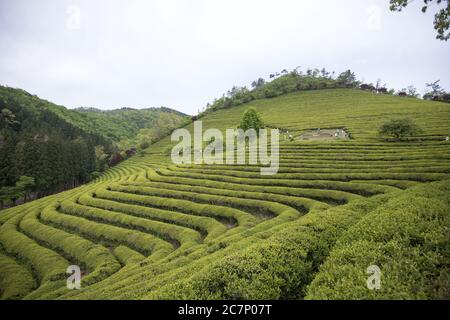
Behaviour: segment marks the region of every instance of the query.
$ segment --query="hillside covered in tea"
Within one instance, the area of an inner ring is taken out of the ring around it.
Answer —
[[[281,129],[280,168],[277,175],[261,177],[258,165],[174,165],[169,155],[174,144],[169,136],[151,145],[139,154],[110,169],[89,184],[0,212],[0,293],[2,299],[387,299],[449,299],[450,169],[450,143],[445,138],[450,135],[450,104],[375,93],[354,89],[341,88],[303,91],[266,97],[211,110],[200,116],[204,130],[236,128],[248,107],[254,107],[268,127]],[[417,135],[401,141],[388,140],[378,135],[379,126],[397,117],[410,119],[422,129]],[[344,129],[351,138],[332,140],[301,140],[301,135],[319,129]],[[69,265],[80,265],[83,274],[81,291],[66,289],[67,269]],[[383,273],[381,290],[367,290],[367,267],[377,264]],[[185,127],[192,132],[193,123]]]

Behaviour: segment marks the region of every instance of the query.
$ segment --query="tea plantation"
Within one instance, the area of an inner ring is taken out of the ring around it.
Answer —
[[[319,128],[343,128],[352,135],[350,140],[316,141],[291,141],[281,134],[280,167],[277,175],[261,176],[257,165],[173,165],[169,153],[174,144],[168,137],[151,146],[142,153],[109,170],[95,182],[0,212],[0,293],[2,299],[394,299],[450,299],[450,142],[444,139],[450,135],[450,104],[377,94],[354,89],[334,89],[296,92],[271,99],[254,100],[250,103],[209,113],[202,119],[204,130],[235,128],[248,107],[255,107],[268,126],[284,130],[298,138],[304,131]],[[378,128],[389,119],[411,118],[424,131],[418,136],[404,142],[388,142],[377,135]],[[80,265],[83,277],[80,290],[66,289],[67,269],[69,265]],[[366,268],[376,264],[382,271],[380,290],[368,290]]]

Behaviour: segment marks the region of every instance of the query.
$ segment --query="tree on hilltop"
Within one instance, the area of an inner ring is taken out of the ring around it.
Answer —
[[[252,88],[258,88],[264,85],[265,84],[265,80],[263,78],[259,78],[258,80],[252,82],[252,85],[251,83]]]
[[[440,96],[441,97],[446,94],[445,90],[442,88],[440,84],[439,85],[440,80],[437,80],[437,81],[430,83],[426,83],[427,91],[427,93],[422,97],[426,100],[440,100]]]
[[[339,83],[348,87],[353,87],[357,85],[356,77],[355,73],[350,70],[346,70],[339,75],[337,79],[338,83]]]

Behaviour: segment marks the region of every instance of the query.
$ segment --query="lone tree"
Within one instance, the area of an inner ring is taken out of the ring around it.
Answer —
[[[406,137],[410,137],[418,134],[423,131],[410,119],[406,118],[404,119],[392,120],[384,124],[379,128],[379,132],[380,136],[387,136],[392,137],[397,140],[401,140]]]
[[[445,90],[439,85],[440,80],[437,80],[437,81],[430,83],[426,83],[427,90],[428,92],[422,97],[426,100],[440,100],[441,97],[446,94]]]
[[[259,132],[259,130],[265,128],[264,123],[261,117],[257,112],[255,108],[251,107],[245,111],[245,112],[238,128],[242,129],[242,130],[246,131],[250,129],[253,129]]]
[[[450,32],[448,31],[450,27],[450,0],[423,0],[422,12],[426,13],[431,3],[434,2],[438,5],[443,5],[435,15],[434,27],[437,32],[436,38],[441,40],[446,41],[450,38]],[[390,0],[390,10],[399,12],[406,7],[413,1],[409,0]]]

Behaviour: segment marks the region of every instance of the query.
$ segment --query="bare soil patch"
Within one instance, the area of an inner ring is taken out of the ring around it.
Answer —
[[[306,131],[295,140],[306,140],[310,141],[323,140],[350,140],[350,136],[348,132],[343,128],[322,129],[318,128],[319,129],[310,130]]]

